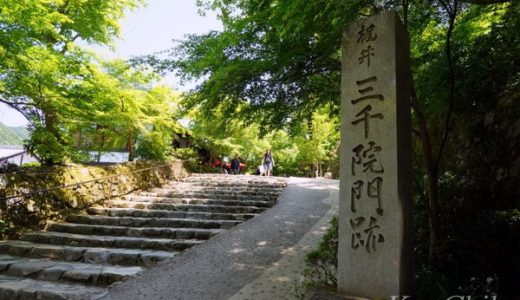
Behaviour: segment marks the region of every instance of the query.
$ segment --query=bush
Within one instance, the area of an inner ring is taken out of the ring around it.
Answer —
[[[337,280],[336,276],[337,268],[338,244],[338,217],[334,216],[330,222],[330,226],[315,250],[311,251],[305,257],[306,269],[304,274],[310,281],[324,285],[335,286],[337,285]]]
[[[179,149],[174,149],[172,153],[173,156],[182,160],[198,159],[199,157],[198,153],[192,148],[177,148]]]
[[[166,161],[169,157],[171,153],[171,138],[165,138],[163,132],[154,131],[148,134],[141,139],[139,141],[136,151],[138,157],[143,160],[147,160]]]
[[[294,296],[298,299],[304,299],[311,288],[316,286],[335,291],[337,284],[337,280],[336,276],[337,270],[338,242],[338,217],[334,216],[330,222],[330,226],[325,235],[323,236],[316,249],[309,252],[305,258],[305,268],[303,281],[295,286]]]
[[[30,137],[27,142],[27,149],[33,153],[42,160],[42,163],[49,165],[62,163],[70,161],[81,161],[86,160],[86,155],[81,153],[80,151],[72,146],[69,138],[67,138],[65,133],[61,132],[53,134],[47,129],[43,127],[30,128]]]

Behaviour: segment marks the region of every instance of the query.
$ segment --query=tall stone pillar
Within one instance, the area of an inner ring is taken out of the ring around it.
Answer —
[[[340,197],[338,270],[338,292],[345,295],[363,298],[393,299],[397,296],[410,295],[413,278],[413,237],[411,217],[411,130],[410,103],[411,81],[407,33],[395,12],[386,12],[361,20],[347,27],[343,33],[342,57]]]

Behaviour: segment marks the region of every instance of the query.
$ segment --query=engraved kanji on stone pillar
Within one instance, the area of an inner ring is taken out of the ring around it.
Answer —
[[[411,174],[410,109],[409,98],[411,90],[411,83],[407,35],[395,12],[386,12],[349,25],[343,33],[342,60],[340,198],[338,269],[338,292],[352,297],[391,299],[391,296],[407,295],[411,292],[412,274],[411,204],[410,189]]]

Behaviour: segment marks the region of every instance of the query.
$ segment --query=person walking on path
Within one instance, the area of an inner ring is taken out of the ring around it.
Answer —
[[[264,175],[267,176],[271,176],[272,174],[272,169],[275,165],[274,158],[270,149],[267,149],[263,156],[262,163],[264,171]]]
[[[231,166],[231,170],[232,174],[237,175],[239,174],[240,170],[240,161],[238,156],[237,154],[233,160],[232,159]]]

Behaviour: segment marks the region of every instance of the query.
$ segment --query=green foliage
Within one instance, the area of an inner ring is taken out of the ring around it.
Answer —
[[[3,234],[8,230],[8,227],[5,221],[1,219],[0,220],[0,237],[4,235]]]
[[[495,222],[491,216],[518,208],[520,195],[519,123],[520,67],[519,57],[520,3],[515,1],[483,6],[459,1],[390,1],[383,4],[379,1],[268,1],[252,0],[244,1],[200,0],[199,5],[218,12],[224,24],[224,32],[211,32],[205,35],[191,36],[174,50],[169,61],[151,60],[163,68],[177,69],[186,78],[203,78],[202,82],[184,102],[186,108],[196,107],[203,116],[210,116],[218,109],[220,119],[230,123],[239,118],[245,121],[243,126],[259,124],[258,131],[266,137],[276,137],[265,142],[272,147],[284,174],[303,174],[313,172],[308,162],[317,162],[325,156],[337,156],[336,147],[318,145],[312,139],[320,130],[311,126],[312,114],[325,106],[331,115],[338,114],[341,29],[344,25],[385,8],[396,9],[405,20],[411,43],[412,70],[418,103],[413,112],[415,137],[414,144],[415,169],[414,173],[417,234],[416,258],[424,272],[422,289],[441,292],[473,291],[477,293],[493,286],[486,286],[487,278],[498,278],[497,293],[505,299],[518,299],[520,287],[509,279],[519,277],[517,246],[499,247],[500,241],[519,240],[515,222]],[[433,216],[439,216],[438,244],[431,241],[428,221]],[[450,28],[449,8],[456,8],[455,26]],[[439,254],[429,260],[428,245],[434,245]],[[507,265],[495,259],[496,255],[506,257],[511,263]],[[434,213],[428,201],[434,199],[439,207]],[[476,232],[482,232],[488,240],[477,239]],[[291,128],[285,132],[269,130],[273,128],[287,129],[289,123]],[[335,141],[330,136],[316,140]],[[505,220],[515,220],[509,213]],[[477,218],[485,220],[482,227]],[[438,191],[438,197],[432,196],[433,191]],[[506,236],[498,232],[512,233]],[[228,134],[224,129],[219,134]]]
[[[511,280],[520,276],[518,243],[506,242],[518,240],[518,230],[514,211],[518,208],[520,189],[517,183],[520,172],[520,162],[518,155],[520,133],[518,122],[520,116],[518,108],[520,89],[519,48],[512,45],[519,43],[518,31],[520,27],[520,7],[518,3],[483,7],[477,6],[465,7],[458,18],[453,41],[456,81],[456,101],[453,108],[454,118],[450,125],[451,134],[440,167],[440,219],[442,240],[440,244],[438,261],[420,275],[428,284],[423,284],[424,295],[428,294],[428,288],[438,289],[438,295],[443,288],[448,293],[460,292],[459,288],[479,294],[485,294],[486,289],[498,293],[499,298],[518,299],[520,288]],[[420,98],[424,101],[434,144],[439,145],[448,106],[445,89],[437,88],[446,85],[446,71],[445,56],[441,46],[444,41],[440,38],[445,25],[438,19],[436,23],[431,22],[420,33],[424,39],[414,45],[416,88]],[[417,185],[416,198],[418,211],[429,206],[424,203],[428,187],[418,167],[415,172]],[[418,241],[425,241],[429,230],[425,213],[417,212],[416,217]],[[429,265],[423,245],[419,244],[416,254],[420,266]],[[417,147],[416,156],[420,164],[423,156]],[[491,286],[487,286],[487,278],[493,279]]]
[[[25,168],[39,168],[41,167],[41,163],[36,161],[34,162],[25,163],[20,167]]]
[[[266,149],[272,149],[276,164],[274,171],[275,175],[284,175],[315,176],[315,172],[310,171],[314,166],[319,164],[323,170],[330,169],[333,165],[338,163],[338,158],[336,154],[339,138],[339,120],[337,116],[329,117],[327,106],[319,109],[307,120],[300,122],[296,128],[291,132],[281,129],[273,130],[262,136],[259,124],[248,124],[242,120],[226,117],[222,110],[223,108],[219,106],[211,119],[206,118],[199,110],[192,110],[190,128],[190,133],[195,139],[195,143],[198,147],[209,150],[210,159],[222,156],[232,157],[239,155],[242,161],[248,165],[248,172],[255,173],[257,166],[261,165],[262,156]],[[244,104],[236,108],[236,114],[248,106]]]
[[[50,132],[46,130],[42,127],[38,127],[31,130],[31,136],[28,142],[28,149],[44,161],[51,164],[61,162],[65,160],[69,155],[71,149],[63,146],[64,141],[59,140],[61,136],[58,137]]]
[[[329,103],[337,113],[339,104],[340,58],[339,44],[340,45],[342,26],[366,14],[374,13],[382,8],[375,5],[380,1],[367,1],[289,0],[270,2],[257,0],[247,1],[200,1],[201,5],[217,11],[224,25],[224,31],[191,36],[172,51],[172,60],[160,61],[154,58],[148,60],[162,68],[179,70],[184,78],[206,78],[203,82],[185,102],[188,108],[200,107],[205,115],[209,117],[215,108],[222,105],[224,113],[230,117],[234,107],[244,102],[250,104],[235,115],[246,120],[260,122],[262,127],[280,128],[289,123],[296,125],[305,118],[310,118],[316,108]]]
[[[155,85],[156,75],[148,70],[144,69],[133,68],[123,61],[116,60],[109,62],[104,62],[99,69],[94,65],[90,65],[91,76],[82,82],[82,87],[79,91],[85,93],[80,96],[91,99],[87,103],[81,102],[82,109],[79,113],[83,122],[74,122],[70,127],[77,137],[74,144],[77,148],[100,151],[125,148],[133,153],[136,148],[136,155],[143,158],[162,160],[166,159],[169,145],[171,145],[173,133],[184,131],[174,119],[178,95],[166,86]]]
[[[128,9],[133,9],[144,2],[140,0],[66,0],[53,1],[0,1],[0,23],[2,30],[0,41],[0,101],[19,111],[29,120],[33,136],[28,140],[27,145],[48,164],[78,159],[82,141],[90,142],[93,148],[102,150],[126,147],[133,154],[137,137],[147,135],[147,126],[164,129],[173,127],[169,109],[165,109],[164,104],[172,99],[164,89],[152,87],[154,76],[150,71],[132,69],[123,61],[99,62],[90,53],[79,46],[77,39],[91,43],[110,44],[119,31],[119,20]]]
[[[310,251],[306,256],[305,260],[306,266],[305,275],[309,281],[324,285],[337,286],[337,280],[336,276],[338,257],[338,217],[336,215],[331,219],[329,228],[318,245],[317,249]]]
[[[338,237],[339,221],[337,216],[334,216],[330,221],[330,226],[325,234],[320,241],[317,247],[306,254],[305,261],[304,279],[300,282],[295,284],[294,296],[298,299],[306,299],[310,289],[317,287],[321,290],[330,290],[335,293],[337,285],[337,276],[336,278],[338,264]]]
[[[520,229],[520,214],[518,210],[512,210],[498,212],[493,214],[481,213],[477,215],[466,216],[460,221],[460,228],[451,239],[444,244],[445,249],[443,259],[442,269],[429,266],[426,261],[418,259],[417,283],[418,293],[421,299],[446,299],[446,296],[457,294],[478,297],[497,295],[499,298],[516,299],[516,294],[510,294],[511,285],[515,286],[515,279],[520,269],[520,261],[517,254],[520,249],[520,244],[518,240],[518,233]]]
[[[164,161],[168,159],[171,151],[171,145],[172,139],[170,135],[165,138],[161,132],[151,132],[146,135],[140,139],[136,152],[138,156],[142,159],[147,160],[151,160]]]
[[[182,160],[198,159],[198,155],[196,152],[193,148],[180,148],[178,149],[174,149],[172,152],[173,155],[178,158]]]
[[[341,29],[344,25],[385,8],[397,9],[405,17],[410,39],[415,88],[422,110],[414,109],[414,128],[425,125],[431,144],[429,148],[420,143],[425,139],[424,133],[414,141],[415,163],[415,191],[417,235],[416,259],[419,267],[419,285],[422,295],[464,292],[484,293],[488,289],[506,299],[518,299],[520,288],[512,279],[520,277],[517,211],[520,194],[519,124],[520,66],[520,5],[519,1],[496,5],[481,6],[470,4],[459,5],[453,33],[448,43],[449,18],[443,1],[422,1],[410,3],[406,10],[396,1],[291,0],[273,1],[251,0],[199,0],[201,7],[216,10],[224,24],[224,31],[190,36],[175,49],[170,60],[150,59],[162,69],[177,69],[185,79],[203,78],[201,84],[180,105],[192,121],[190,129],[196,145],[209,151],[210,158],[239,154],[252,172],[260,162],[263,150],[272,148],[277,164],[274,174],[313,175],[318,171],[338,168],[338,123]],[[167,88],[155,86],[155,75],[144,68],[131,67],[123,61],[100,62],[76,44],[77,39],[97,43],[109,43],[118,31],[117,21],[126,10],[142,3],[136,0],[98,0],[14,1],[0,0],[0,100],[24,114],[31,123],[31,136],[26,145],[50,164],[80,158],[79,149],[100,151],[127,148],[132,157],[166,159],[173,132],[183,132],[173,118],[178,96]],[[438,253],[435,261],[428,261],[428,217],[432,216],[428,198],[437,181],[440,186],[438,215],[440,220]],[[317,265],[328,265],[329,251],[325,247],[309,258]],[[433,152],[433,176],[427,160],[424,149]],[[453,68],[448,70],[448,44],[452,48]],[[180,153],[191,158],[191,164],[199,163],[188,153]],[[424,114],[427,124],[421,124],[420,111]],[[449,90],[450,80],[454,80],[454,90]]]

